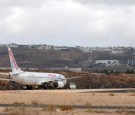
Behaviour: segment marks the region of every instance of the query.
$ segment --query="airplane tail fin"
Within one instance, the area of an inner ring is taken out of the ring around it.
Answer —
[[[15,59],[11,49],[9,48],[11,47],[8,47],[8,51],[10,60],[11,67],[13,74],[15,74],[23,72],[18,66]]]

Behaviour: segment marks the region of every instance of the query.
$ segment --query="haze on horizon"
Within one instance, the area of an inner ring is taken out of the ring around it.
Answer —
[[[83,46],[94,47],[99,46],[97,47],[116,46],[135,46],[135,0],[11,0],[0,0],[0,43],[3,44],[15,43],[20,44],[47,44],[63,46],[63,45],[68,46]]]

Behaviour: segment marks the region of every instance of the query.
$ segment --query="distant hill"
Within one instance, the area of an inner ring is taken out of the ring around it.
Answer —
[[[84,53],[73,48],[68,51],[57,51],[38,49],[21,48],[12,48],[13,53],[18,64],[19,65],[22,67],[40,68],[57,67],[63,67],[67,66],[72,67],[78,67],[80,66],[79,61],[87,59]],[[8,55],[7,48],[0,48],[0,65],[4,67],[10,67],[10,65]]]
[[[67,66],[70,67],[90,68],[92,68],[96,69],[94,64],[96,60],[105,60],[109,59],[111,60],[115,59],[120,61],[120,63],[125,64],[126,64],[128,59],[134,59],[135,61],[135,55],[132,54],[134,53],[130,51],[126,51],[126,53],[120,54],[112,54],[105,51],[103,52],[94,51],[94,52],[85,53],[74,48],[69,48],[69,50],[62,51],[58,50],[48,50],[32,48],[23,48],[17,47],[19,48],[12,48],[13,53],[17,62],[20,67],[31,68],[44,68],[59,67],[63,67],[63,68]],[[0,67],[10,67],[10,66],[7,49],[6,47],[1,47],[0,50]]]

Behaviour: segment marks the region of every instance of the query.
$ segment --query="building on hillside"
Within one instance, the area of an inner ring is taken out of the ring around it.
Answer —
[[[55,50],[68,51],[69,51],[69,47],[64,46],[60,47],[58,46],[54,46],[53,50],[54,49]]]
[[[51,50],[53,50],[54,46],[52,45],[41,45],[38,49]]]
[[[122,54],[124,52],[121,50],[115,50],[111,51],[111,54]]]
[[[0,44],[0,47],[7,47],[9,45],[4,44]]]
[[[120,64],[119,60],[99,60],[95,61],[96,66],[97,65],[101,65],[110,66],[120,65]]]
[[[18,47],[18,45],[13,43],[12,44],[8,44],[8,47]]]

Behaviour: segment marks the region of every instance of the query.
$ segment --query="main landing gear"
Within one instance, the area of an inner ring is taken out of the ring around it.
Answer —
[[[30,86],[26,85],[28,86],[23,86],[23,89],[26,90],[32,90],[33,88],[34,87]]]
[[[53,82],[48,82],[50,83],[44,83],[43,85],[43,89],[54,89],[58,87],[58,83],[56,82],[57,83]]]

